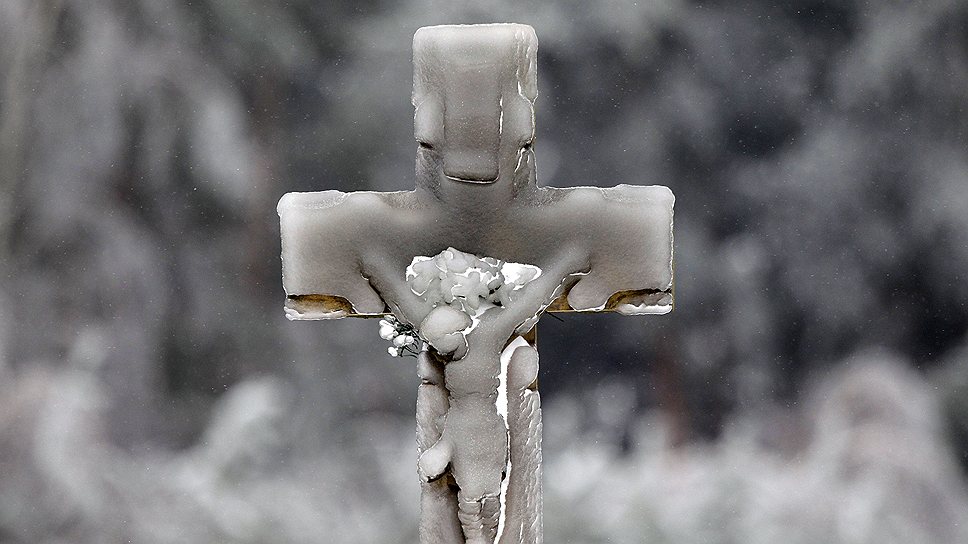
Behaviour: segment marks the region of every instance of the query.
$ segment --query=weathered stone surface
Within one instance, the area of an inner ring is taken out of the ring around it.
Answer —
[[[536,186],[534,154],[537,40],[530,26],[502,24],[421,28],[414,37],[414,76],[415,136],[418,142],[415,190],[388,193],[329,191],[285,194],[279,203],[286,310],[289,319],[324,319],[392,313],[396,319],[382,325],[381,336],[394,342],[390,354],[400,354],[413,329],[429,347],[419,357],[420,382],[417,405],[418,473],[423,485],[421,542],[528,543],[541,542],[541,418],[539,397],[536,391],[537,351],[517,336],[529,332],[544,311],[617,311],[627,314],[665,313],[672,309],[672,192],[661,186],[580,187],[564,189]]]

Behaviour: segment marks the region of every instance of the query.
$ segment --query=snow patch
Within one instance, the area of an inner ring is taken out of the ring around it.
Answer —
[[[505,428],[508,432],[508,444],[510,444],[510,432],[508,418],[508,385],[507,378],[509,362],[512,354],[519,347],[528,346],[527,340],[518,335],[502,352],[500,357],[501,367],[496,405],[497,412],[503,419]],[[508,454],[505,472],[506,476],[502,482],[501,486],[499,523],[497,529],[498,541],[503,535],[507,506],[507,493],[512,468],[510,456]]]

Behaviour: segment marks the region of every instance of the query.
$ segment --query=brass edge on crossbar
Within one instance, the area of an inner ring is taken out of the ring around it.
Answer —
[[[314,315],[335,317],[379,318],[389,313],[389,309],[385,307],[382,313],[366,314],[357,313],[346,298],[334,295],[320,294],[287,295],[286,308],[308,317]],[[556,298],[545,311],[553,313],[576,313],[615,312],[620,306],[659,305],[664,298],[672,296],[672,290],[645,289],[637,290],[621,291],[613,294],[608,300],[604,308],[600,310],[576,310],[567,303],[567,291]]]

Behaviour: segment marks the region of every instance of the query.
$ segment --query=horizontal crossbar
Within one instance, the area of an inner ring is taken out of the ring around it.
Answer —
[[[567,292],[555,299],[545,311],[553,313],[579,313],[616,312],[628,315],[649,314],[663,314],[673,310],[673,296],[671,291],[649,290],[637,290],[635,291],[624,291],[613,294],[602,308],[581,310],[572,309],[567,300]],[[386,306],[383,313],[365,314],[357,313],[347,299],[338,296],[322,294],[306,294],[302,295],[288,295],[286,302],[286,310],[290,318],[307,320],[332,319],[348,317],[365,318],[378,318],[390,313]]]

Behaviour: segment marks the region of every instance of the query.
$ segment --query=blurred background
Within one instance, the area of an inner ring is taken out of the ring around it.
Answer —
[[[390,359],[373,321],[289,322],[283,317],[276,201],[284,192],[312,190],[405,190],[413,186],[410,38],[420,25],[520,21],[535,26],[539,42],[538,183],[556,185],[664,184],[676,192],[676,312],[660,317],[546,315],[540,326],[545,433],[545,534],[553,543],[957,543],[968,539],[968,4],[957,1],[731,1],[547,2],[534,6],[508,0],[445,1],[2,0],[0,18],[0,543],[413,543],[418,512],[413,413],[417,381],[413,359]]]

